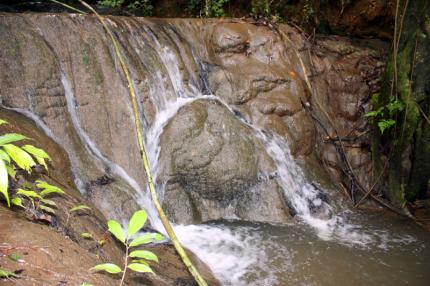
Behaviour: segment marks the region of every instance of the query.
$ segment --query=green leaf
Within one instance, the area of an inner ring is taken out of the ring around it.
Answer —
[[[146,222],[147,218],[147,214],[145,210],[140,210],[135,212],[129,222],[128,229],[128,237],[130,237],[140,230],[144,225]]]
[[[132,263],[137,263],[144,264],[149,266],[148,262],[142,259],[134,259],[133,258]]]
[[[154,273],[151,268],[147,265],[139,263],[132,263],[127,266],[127,267],[132,270],[136,272],[145,273]]]
[[[31,169],[31,167],[35,166],[36,164],[30,155],[19,147],[16,146],[12,144],[7,144],[2,146],[4,149],[12,159],[20,168],[25,170],[30,173]]]
[[[81,205],[77,205],[71,208],[69,212],[72,213],[70,212],[80,211],[78,210],[89,209],[89,210],[92,209],[88,206],[84,204],[79,204]]]
[[[22,195],[28,198],[33,198],[42,199],[42,197],[40,195],[33,191],[29,190],[25,190],[20,188],[20,189],[17,190],[17,194],[20,195]]]
[[[4,161],[2,160],[0,160],[0,193],[2,193],[5,198],[8,205],[9,208],[10,206],[10,201],[8,191],[8,174],[6,166]]]
[[[54,201],[47,199],[41,199],[41,202],[47,205],[51,206],[56,207],[56,203]]]
[[[386,119],[382,120],[378,122],[378,126],[381,132],[382,135],[386,129],[388,129],[394,125],[395,125],[396,122],[394,120],[390,119]]]
[[[25,146],[20,147],[29,153],[35,156],[51,160],[51,157],[42,149],[35,147],[32,145],[23,145]]]
[[[135,250],[137,251],[132,251],[129,256],[133,258],[142,258],[144,259],[153,261],[158,262],[158,257],[153,252],[145,250]]]
[[[94,286],[91,284],[87,283],[84,283],[80,284],[80,286]]]
[[[163,236],[161,234],[157,233],[147,233],[140,236],[135,239],[130,243],[130,247],[133,247],[138,246],[143,244],[147,244],[152,242],[159,241],[163,240]]]
[[[125,237],[124,232],[121,226],[117,221],[113,220],[109,220],[108,223],[108,229],[117,239],[123,243],[125,243]]]
[[[5,278],[16,277],[16,274],[7,270],[0,268],[0,278]]]
[[[94,267],[89,270],[91,271],[105,271],[112,274],[120,273],[121,271],[120,267],[112,263],[104,263],[106,264],[101,264],[97,265]]]
[[[47,171],[48,167],[45,161],[45,159],[51,160],[50,156],[46,153],[43,149],[37,148],[31,145],[25,145],[21,147],[21,148],[29,153],[34,156],[36,160],[39,164],[44,166]]]
[[[8,163],[10,163],[10,158],[9,156],[4,150],[0,149],[0,159],[7,162]]]
[[[55,215],[55,210],[47,206],[43,205],[39,205],[39,208],[43,210],[45,212]]]
[[[80,236],[86,239],[93,239],[93,237],[90,233],[84,232],[79,234],[81,235]]]
[[[7,172],[9,175],[10,176],[13,178],[15,178],[16,172],[15,167],[12,165],[8,165],[10,164],[6,165]]]
[[[9,259],[13,261],[18,262],[20,261],[22,257],[18,254],[14,252],[12,254],[11,252],[8,256]]]
[[[9,124],[9,122],[3,119],[0,119],[0,125],[7,124]]]
[[[18,197],[14,197],[11,201],[12,204],[18,206],[25,208],[24,207],[22,203],[22,199]]]
[[[27,139],[31,139],[21,134],[13,133],[8,133],[1,136],[0,137],[0,146],[11,143]]]
[[[41,196],[44,197],[50,194],[54,193],[62,195],[66,193],[61,189],[55,186],[51,185],[46,182],[39,180],[37,180],[36,183],[36,187],[43,190],[40,193]]]

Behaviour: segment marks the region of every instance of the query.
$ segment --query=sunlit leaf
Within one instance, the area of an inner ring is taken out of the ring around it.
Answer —
[[[105,271],[112,274],[120,273],[121,271],[120,267],[117,266],[117,265],[110,263],[104,263],[106,264],[101,264],[97,265],[89,270],[92,271]]]
[[[20,195],[24,196],[28,198],[33,198],[42,199],[42,197],[40,195],[33,191],[29,190],[25,190],[20,188],[20,189],[17,190],[17,194]]]
[[[13,133],[6,133],[8,134],[1,135],[0,138],[0,146],[11,143],[27,139],[31,139],[21,134]]]
[[[117,239],[123,243],[125,243],[125,237],[124,232],[121,225],[116,221],[114,220],[109,220],[108,223],[108,229]]]
[[[73,212],[85,209],[90,209],[88,210],[92,209],[88,206],[83,204],[79,204],[81,205],[77,205],[71,208],[69,212]]]
[[[93,239],[93,237],[90,233],[84,232],[79,234],[81,235],[80,236],[86,239]]]
[[[8,205],[10,208],[10,201],[8,191],[8,174],[5,163],[3,160],[0,160],[0,193],[2,193],[5,198]]]
[[[16,171],[14,166],[9,164],[7,165],[6,166],[7,172],[9,175],[10,176],[13,178],[15,178],[16,174]]]
[[[22,203],[22,199],[18,197],[14,197],[11,201],[12,204],[16,206],[19,206],[24,208],[23,204]]]
[[[98,244],[101,246],[104,246],[102,245],[106,244],[107,240],[103,239],[99,241],[98,240]]]
[[[48,199],[41,199],[41,202],[47,205],[55,207],[56,205],[57,204],[53,201]]]
[[[8,163],[10,163],[10,158],[9,156],[4,150],[0,149],[0,159],[7,162]]]
[[[39,208],[48,213],[55,215],[55,210],[47,206],[43,205],[39,205]]]
[[[153,273],[152,269],[147,265],[146,264],[136,263],[132,263],[127,266],[127,267],[132,270],[136,272],[145,273]]]
[[[137,251],[132,251],[129,256],[133,258],[142,258],[144,259],[153,261],[158,262],[158,257],[153,252],[145,250],[135,250]]]
[[[21,148],[30,154],[33,155],[37,162],[45,167],[45,169],[48,169],[45,159],[51,160],[50,156],[42,149],[35,147],[31,145],[25,145],[21,147]]]
[[[46,182],[45,181],[37,180],[36,183],[36,187],[43,190],[40,193],[41,196],[44,197],[50,194],[54,193],[62,195],[66,193],[61,189]]]
[[[16,274],[10,271],[0,268],[0,278],[5,278],[16,277]]]
[[[130,247],[133,247],[154,242],[163,240],[163,236],[161,234],[157,233],[147,233],[140,236],[135,239],[130,243]]]
[[[140,230],[144,225],[146,222],[147,218],[147,214],[145,210],[140,210],[135,212],[129,222],[128,229],[128,237],[130,237]]]
[[[84,283],[80,284],[80,286],[94,286],[91,284],[87,283]]]
[[[31,171],[31,167],[35,166],[36,164],[31,156],[26,152],[19,147],[12,144],[7,144],[2,146],[4,149],[11,158],[18,166],[20,168],[25,170],[29,173]]]
[[[394,120],[390,119],[389,120],[383,119],[385,120],[382,120],[378,122],[378,126],[381,132],[382,135],[386,129],[388,129],[394,125],[395,125],[396,122]]]
[[[0,125],[7,124],[9,124],[9,122],[3,119],[0,119]]]

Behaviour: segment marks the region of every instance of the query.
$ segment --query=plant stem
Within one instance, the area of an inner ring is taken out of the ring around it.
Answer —
[[[128,258],[129,246],[127,240],[125,244],[126,248],[126,251],[125,255],[124,264],[123,274],[121,279],[120,284],[119,286],[122,286],[126,275],[128,262]]]

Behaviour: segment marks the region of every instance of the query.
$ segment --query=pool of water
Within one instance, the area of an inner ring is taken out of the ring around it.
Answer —
[[[224,285],[262,285],[379,285],[430,285],[430,233],[410,221],[383,217],[377,215],[371,216],[356,215],[352,218],[344,215],[347,227],[341,236],[322,237],[314,229],[299,221],[289,224],[278,225],[227,221],[219,221],[204,225],[176,226],[175,229],[183,243],[207,263]]]

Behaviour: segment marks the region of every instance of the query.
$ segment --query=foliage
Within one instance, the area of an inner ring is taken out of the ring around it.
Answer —
[[[0,268],[0,279],[14,277],[16,277],[16,274],[13,272]]]
[[[253,14],[256,15],[260,15],[269,16],[271,12],[271,2],[270,4],[268,0],[252,0],[251,5],[251,9]]]
[[[13,179],[15,178],[17,169],[21,169],[30,173],[32,172],[32,168],[38,164],[43,166],[47,171],[48,167],[45,160],[52,160],[45,151],[32,145],[25,145],[20,147],[12,143],[14,143],[25,140],[31,140],[31,139],[21,134],[13,133],[8,133],[0,136],[0,192],[6,200],[6,202],[10,208],[11,203],[17,205],[22,205],[22,201],[21,198],[17,197],[10,200],[9,191],[9,176]],[[7,121],[0,119],[0,125],[8,124]]]
[[[226,4],[231,0],[188,0],[187,3],[187,10],[191,12],[194,15],[200,16],[204,15],[206,17],[222,17],[226,16],[226,14],[223,8],[225,4]]]
[[[63,190],[55,186],[51,185],[46,182],[39,180],[37,180],[34,187],[32,184],[27,183],[21,188],[17,189],[14,199],[18,200],[13,204],[26,208],[28,211],[35,212],[43,212],[51,215],[55,215],[55,210],[53,209],[57,206],[55,202],[47,198],[48,196],[57,195],[64,195],[65,193]],[[24,206],[23,204],[23,199],[31,203]]]
[[[79,212],[80,211],[90,210],[92,209],[88,206],[84,204],[79,204],[75,205],[71,208],[69,210],[67,214],[66,225],[67,226],[69,222],[70,217],[75,213]]]
[[[132,239],[135,234],[144,226],[147,220],[147,213],[143,210],[139,210],[133,214],[128,224],[128,230],[126,234],[120,223],[114,220],[108,220],[108,230],[113,236],[125,246],[125,259],[124,268],[122,269],[114,263],[106,263],[97,265],[90,269],[93,271],[104,271],[113,274],[123,273],[120,285],[123,284],[127,269],[143,273],[154,273],[148,263],[150,261],[158,262],[157,256],[152,252],[145,250],[136,250],[129,252],[130,248],[139,246],[153,242],[162,240],[163,238],[159,233],[146,233],[136,238]],[[128,263],[130,259],[132,263]]]
[[[148,16],[152,15],[153,9],[152,1],[150,0],[135,0],[131,1],[121,0],[101,0],[97,2],[99,5],[111,8],[119,9],[120,8],[125,8],[133,12],[141,12],[143,15]]]
[[[393,118],[400,112],[404,110],[404,104],[398,99],[392,96],[387,104],[380,107],[365,114],[365,118],[366,117],[375,119],[373,121],[379,128],[381,135],[386,130],[390,128],[396,124],[396,122]],[[372,97],[372,102],[376,103],[379,99],[379,94],[374,94]]]

